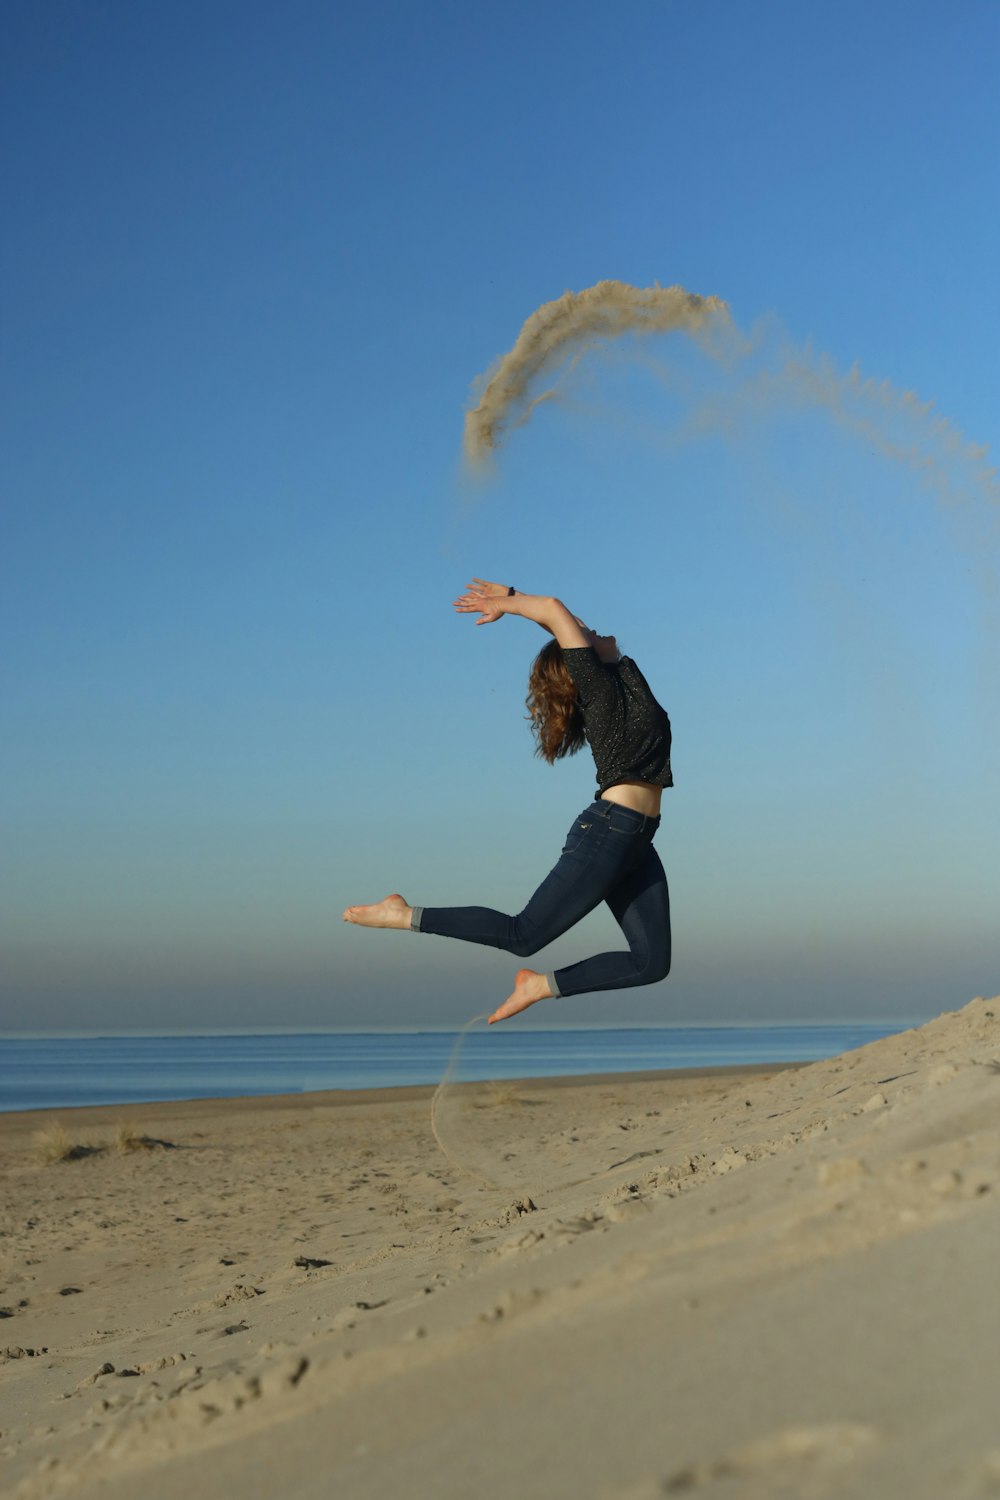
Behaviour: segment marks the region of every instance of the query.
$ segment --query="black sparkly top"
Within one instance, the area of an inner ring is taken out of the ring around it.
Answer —
[[[620,781],[629,780],[665,787],[673,786],[670,762],[671,732],[669,717],[653,695],[641,671],[630,657],[622,657],[617,663],[602,663],[593,647],[563,648],[564,661],[578,691],[586,736],[594,757],[598,780],[598,795]]]

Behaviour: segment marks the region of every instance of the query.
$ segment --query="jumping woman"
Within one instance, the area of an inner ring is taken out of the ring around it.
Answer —
[[[454,605],[459,612],[479,614],[477,625],[492,623],[509,614],[534,621],[554,636],[532,663],[527,701],[537,752],[550,764],[589,743],[597,769],[597,799],[573,822],[558,862],[518,915],[511,916],[483,906],[425,907],[409,905],[398,892],[375,904],[347,907],[343,920],[362,926],[403,929],[452,937],[527,957],[546,947],[604,901],[623,930],[629,950],[604,953],[548,974],[520,968],[512,993],[489,1018],[490,1025],[547,998],[644,985],[663,979],[669,971],[671,948],[668,888],[662,864],[651,843],[658,827],[662,788],[672,785],[670,722],[634,661],[620,654],[615,637],[594,634],[556,598],[523,594],[511,587],[475,579]]]

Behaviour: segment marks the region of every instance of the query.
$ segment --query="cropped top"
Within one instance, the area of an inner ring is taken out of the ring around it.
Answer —
[[[671,731],[669,718],[652,693],[641,671],[630,657],[623,657],[616,663],[602,663],[593,647],[563,648],[565,664],[576,687],[584,719],[585,734],[596,763],[599,793],[621,781],[632,780],[663,787],[674,785],[670,763]]]

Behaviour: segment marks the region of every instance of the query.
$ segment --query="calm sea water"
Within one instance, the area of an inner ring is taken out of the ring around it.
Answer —
[[[257,1095],[438,1083],[448,1065],[458,1033],[435,1031],[302,1034],[0,1038],[0,1111]],[[905,1028],[901,1024],[769,1025],[750,1027],[670,1027],[614,1029],[477,1029],[465,1034],[454,1078],[463,1080],[554,1076],[822,1059]]]

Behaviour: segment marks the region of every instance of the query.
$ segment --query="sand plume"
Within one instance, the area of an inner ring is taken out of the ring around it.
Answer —
[[[961,429],[915,392],[863,374],[855,363],[845,374],[829,356],[791,341],[774,319],[766,319],[748,333],[738,328],[722,298],[692,294],[680,286],[639,288],[612,279],[541,305],[526,321],[513,347],[474,387],[476,401],[465,417],[464,454],[470,469],[483,471],[511,428],[525,423],[540,404],[556,399],[558,381],[595,347],[631,335],[683,332],[694,338],[707,357],[708,390],[688,391],[688,414],[674,433],[675,441],[703,437],[712,432],[734,436],[745,421],[809,408],[824,410],[835,425],[916,474],[948,505],[963,491],[975,492],[992,503],[984,538],[993,543],[997,521],[992,507],[1000,503],[1000,484],[987,447],[971,442]],[[674,379],[651,350],[642,361],[672,387]]]
[[[640,288],[615,280],[604,280],[580,292],[566,291],[560,298],[542,305],[527,319],[513,347],[481,381],[478,402],[465,416],[465,455],[472,467],[482,466],[502,440],[504,430],[525,420],[537,405],[553,397],[551,388],[531,394],[538,377],[551,373],[568,359],[579,355],[600,340],[614,339],[627,334],[660,333],[678,330],[694,335],[706,330],[713,321],[728,323],[728,309],[720,299],[692,294],[680,286]]]

